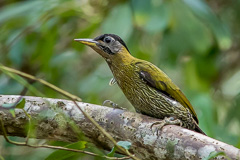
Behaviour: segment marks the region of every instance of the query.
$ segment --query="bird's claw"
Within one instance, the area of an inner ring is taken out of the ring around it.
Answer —
[[[166,125],[177,125],[182,126],[182,124],[181,120],[177,119],[175,119],[172,117],[165,117],[163,120],[157,121],[153,123],[152,123],[150,127],[153,133],[156,131],[157,132],[157,136],[159,136],[160,132],[163,126],[164,127]],[[157,125],[155,128],[156,128],[154,132],[153,130],[153,126],[154,126]]]
[[[112,107],[115,108],[125,110],[125,108],[121,107],[117,104],[110,100],[105,100],[102,105],[105,106],[108,104]]]
[[[112,106],[113,108],[118,107],[118,104],[117,104],[110,100],[106,100],[101,104],[104,106],[106,106],[108,104]]]
[[[113,78],[109,81],[109,85],[112,86],[116,84],[117,82],[115,78]]]

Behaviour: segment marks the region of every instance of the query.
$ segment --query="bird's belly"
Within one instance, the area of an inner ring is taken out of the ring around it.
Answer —
[[[188,109],[187,109],[180,104],[180,103],[170,99],[164,95],[153,89],[147,86],[141,85],[140,88],[137,84],[136,86],[131,86],[131,87],[127,89],[123,89],[123,91],[128,100],[129,100],[136,110],[136,111],[146,115],[160,119],[162,119],[165,117],[173,117],[181,120],[186,128],[192,128],[193,123],[193,119],[191,114]]]
[[[157,90],[146,84],[143,80],[139,79],[134,79],[134,77],[138,77],[138,75],[131,76],[131,75],[127,76],[123,73],[125,72],[118,72],[118,74],[114,74],[115,78],[116,79],[119,86],[125,95],[126,97],[131,103],[136,110],[136,111],[146,115],[160,119],[162,119],[165,117],[173,117],[177,119],[180,119],[186,127],[187,128],[191,128],[193,123],[193,119],[191,114],[189,110],[183,106],[178,102],[167,96],[160,91]]]
[[[167,116],[171,116],[174,113],[173,108],[169,100],[156,90],[152,88],[151,88],[144,83],[135,83],[137,82],[133,83],[121,84],[124,86],[120,86],[123,91],[123,92],[127,98],[138,112],[157,118],[161,119]],[[133,85],[128,85],[130,84],[135,84]]]

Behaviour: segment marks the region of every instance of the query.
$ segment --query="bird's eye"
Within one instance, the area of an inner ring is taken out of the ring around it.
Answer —
[[[103,41],[106,43],[110,43],[112,40],[113,39],[109,37],[105,37]]]

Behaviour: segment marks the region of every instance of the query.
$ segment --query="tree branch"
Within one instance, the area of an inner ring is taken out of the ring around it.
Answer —
[[[200,159],[208,157],[210,153],[219,152],[224,152],[230,159],[240,159],[240,152],[237,148],[203,135],[178,126],[169,125],[162,128],[159,137],[150,128],[151,124],[157,120],[157,119],[139,114],[117,109],[91,104],[80,102],[77,104],[88,114],[117,141],[128,141],[132,143],[130,150],[133,153],[139,158],[144,159]],[[84,116],[72,101],[59,99],[54,99],[35,97],[31,97],[25,96],[26,103],[24,108],[31,117],[33,128],[35,128],[35,134],[30,134],[30,138],[46,139],[69,142],[75,142],[79,140],[79,133],[71,127],[70,123],[67,119],[73,120],[77,126],[92,142],[98,146],[109,150],[115,145],[106,137],[88,120]],[[27,137],[26,125],[30,122],[28,116],[20,109],[15,109],[15,118],[10,114],[8,110],[0,110],[0,118],[3,120],[4,126],[9,136],[14,136]],[[12,96],[2,95],[0,98],[0,105],[7,103],[13,103],[17,100],[19,96]],[[217,158],[224,158],[221,154]],[[0,128],[0,134],[3,134],[2,130]]]

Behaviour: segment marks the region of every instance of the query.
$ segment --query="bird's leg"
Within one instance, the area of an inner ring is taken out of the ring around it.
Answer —
[[[112,107],[115,108],[125,110],[126,108],[121,107],[117,104],[110,100],[105,100],[102,105],[105,106],[108,104]]]
[[[109,81],[109,85],[112,86],[116,84],[117,82],[115,78],[113,78]]]
[[[173,117],[165,117],[164,119],[153,123],[150,127],[152,131],[153,126],[157,125],[156,127],[157,135],[159,135],[159,131],[161,130],[163,126],[168,125],[177,125],[182,126],[182,121],[178,119],[176,119]]]

